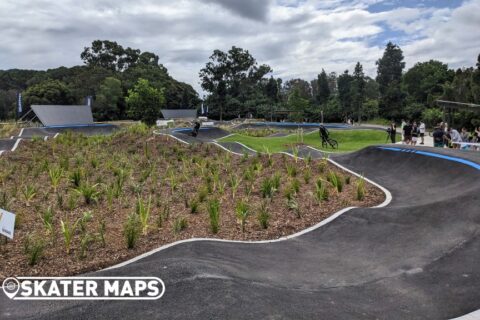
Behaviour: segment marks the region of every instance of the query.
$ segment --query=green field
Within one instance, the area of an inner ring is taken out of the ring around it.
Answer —
[[[358,150],[367,146],[386,143],[387,134],[385,131],[377,130],[330,130],[330,137],[338,142],[340,148],[333,150],[331,148],[325,149],[322,148],[320,137],[317,131],[304,135],[304,139],[303,143],[319,149],[327,151],[346,152]],[[283,137],[252,137],[236,134],[219,140],[219,141],[224,142],[239,142],[257,151],[265,151],[267,148],[269,152],[278,152],[287,150],[293,145],[300,143],[299,139],[295,134]]]

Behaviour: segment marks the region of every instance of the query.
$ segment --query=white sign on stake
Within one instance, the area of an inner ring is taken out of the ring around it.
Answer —
[[[15,221],[15,214],[9,212],[4,210],[0,209],[0,234],[4,235],[9,238],[13,240]]]

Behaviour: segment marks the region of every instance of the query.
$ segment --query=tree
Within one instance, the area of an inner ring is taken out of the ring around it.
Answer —
[[[308,81],[301,79],[297,78],[295,79],[291,79],[286,82],[283,89],[286,98],[288,99],[292,93],[296,90],[298,91],[298,95],[304,99],[309,100],[313,100],[312,89],[311,85]]]
[[[165,105],[164,89],[158,89],[150,85],[149,81],[145,79],[139,79],[134,88],[129,90],[126,100],[127,106],[127,115],[134,120],[140,120],[144,122],[148,125],[153,125],[160,116],[161,114],[161,108]]]
[[[293,121],[302,121],[304,113],[307,109],[309,105],[309,101],[301,96],[299,88],[294,88],[291,94],[289,95],[288,100],[288,105],[289,109],[294,112],[290,115],[290,119]]]
[[[81,58],[87,66],[97,66],[116,71],[123,71],[139,64],[155,66],[158,65],[159,57],[153,53],[147,52],[142,52],[138,49],[133,49],[129,47],[124,48],[116,42],[107,40],[96,40],[92,42],[91,47],[85,47],[83,52],[81,54]]]
[[[277,80],[272,77],[274,76],[271,76],[266,86],[266,94],[273,104],[278,103],[279,99],[279,88]]]
[[[357,113],[358,120],[359,124],[361,121],[363,104],[364,104],[366,93],[366,83],[362,65],[358,61],[354,70],[352,86],[352,99],[354,108]]]
[[[350,116],[353,111],[352,107],[353,103],[352,98],[352,91],[351,86],[352,88],[353,77],[350,75],[348,70],[344,70],[346,71],[338,77],[338,97],[343,117]]]
[[[107,77],[102,84],[97,94],[95,102],[92,109],[94,118],[100,121],[111,120],[115,120],[119,118],[119,109],[118,105],[123,97],[123,92],[121,84],[121,81],[113,77]]]
[[[23,97],[24,105],[28,107],[34,104],[51,105],[69,105],[75,102],[73,97],[69,89],[66,84],[60,81],[56,80],[48,80],[32,86],[27,89]]]
[[[248,51],[241,48],[233,47],[227,52],[215,49],[205,67],[200,70],[199,74],[202,88],[209,93],[207,100],[209,107],[209,111],[215,116],[219,116],[220,120],[223,120],[225,106],[229,108],[226,109],[226,116],[232,118],[249,109],[249,100],[255,99],[259,92],[256,87],[261,86],[264,80],[264,76],[272,71],[268,65],[258,65],[255,59]]]
[[[402,50],[396,45],[390,42],[387,45],[382,58],[377,61],[377,76],[376,80],[379,84],[380,98],[380,102],[379,106],[381,115],[387,118],[397,118],[401,116],[405,96],[401,89],[402,72],[405,67],[405,64]]]
[[[328,84],[330,92],[330,94],[335,94],[338,92],[337,77],[337,76],[336,72],[331,72],[328,76]]]
[[[322,105],[328,101],[330,94],[329,82],[325,71],[322,68],[322,72],[318,75],[317,86],[317,90],[316,101],[318,105]]]
[[[449,70],[447,65],[435,60],[431,60],[429,61],[415,64],[412,68],[407,71],[403,77],[403,85],[408,95],[409,103],[418,103],[426,105],[429,99],[429,96],[431,96],[430,100],[435,100],[443,94],[443,85],[448,81],[452,81],[454,76],[453,72]]]

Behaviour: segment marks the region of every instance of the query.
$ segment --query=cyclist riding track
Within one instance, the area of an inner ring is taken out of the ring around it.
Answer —
[[[199,239],[184,241],[163,247],[109,269],[89,274],[97,276],[157,276],[165,282],[166,292],[159,301],[13,301],[0,294],[0,319],[278,319],[451,319],[463,316],[467,319],[477,319],[480,300],[480,159],[479,153],[427,148],[410,148],[394,145],[369,147],[349,154],[330,155],[331,162],[361,174],[385,188],[388,196],[383,206],[372,208],[352,208],[341,211],[319,225],[285,239],[270,242],[248,243]],[[300,157],[309,153],[314,157],[324,156],[321,152],[303,146],[300,151]],[[187,135],[179,132],[168,132],[178,140],[193,142]],[[221,146],[228,149],[232,145],[240,154],[242,146],[231,144]]]

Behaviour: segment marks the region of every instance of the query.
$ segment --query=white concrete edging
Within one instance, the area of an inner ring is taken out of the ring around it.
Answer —
[[[11,150],[12,152],[16,150],[17,149],[19,144],[22,139],[23,138],[18,138],[15,143]]]

